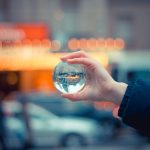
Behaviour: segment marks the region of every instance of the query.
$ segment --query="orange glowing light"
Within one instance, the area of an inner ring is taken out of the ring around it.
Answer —
[[[22,46],[22,42],[19,40],[15,40],[14,42],[14,46],[17,47],[18,47]]]
[[[13,25],[12,29],[13,28],[18,29],[23,31],[25,35],[25,38],[32,39],[36,39],[34,38],[40,39],[47,38],[48,36],[49,31],[48,33],[48,28],[45,24],[39,23],[35,24],[29,23],[25,23],[27,24],[17,24]]]
[[[104,48],[106,46],[106,42],[105,39],[101,38],[100,37],[97,41],[97,47],[100,48]]]
[[[60,56],[61,58],[63,54],[61,53],[48,53],[43,52],[43,49],[37,49],[36,47],[28,48],[24,48],[20,47],[22,48],[12,49],[9,48],[5,50],[6,51],[1,50],[0,55],[0,61],[1,67],[0,65],[0,70],[38,70],[43,69],[41,70],[48,69],[53,69],[60,60]],[[91,52],[93,53],[89,54],[98,61],[105,67],[107,67],[109,63],[109,59],[107,55],[104,53]]]
[[[2,48],[2,42],[0,40],[0,48]]]
[[[41,41],[38,39],[34,39],[32,42],[32,46],[41,46]]]
[[[52,48],[51,46],[52,50],[57,51],[61,49],[61,41],[57,40],[53,40],[52,43]]]
[[[22,44],[26,46],[31,46],[32,44],[31,40],[30,39],[26,39],[22,41]]]
[[[96,40],[93,38],[92,38],[88,40],[87,45],[88,43],[88,48],[91,49],[96,48]]]
[[[109,59],[107,55],[106,54],[101,52],[102,53],[98,53],[96,52],[94,53],[89,54],[92,56],[90,57],[92,57],[101,63],[105,68],[108,67],[109,63]]]
[[[42,46],[46,47],[51,48],[52,43],[51,42],[49,39],[43,39],[42,42]]]
[[[79,45],[80,49],[87,49],[87,39],[83,39],[85,38],[79,40]]]
[[[14,73],[9,73],[7,76],[7,80],[8,84],[13,85],[15,85],[18,81],[17,75]]]
[[[110,38],[106,39],[106,47],[107,49],[111,49],[114,48],[114,39]]]
[[[121,39],[119,38],[115,40],[115,48],[120,49],[124,49],[125,45],[125,43],[123,39]]]
[[[70,39],[68,42],[68,48],[72,50],[76,50],[79,49],[79,43],[80,45],[79,41],[80,40],[78,40],[74,38],[75,39]]]

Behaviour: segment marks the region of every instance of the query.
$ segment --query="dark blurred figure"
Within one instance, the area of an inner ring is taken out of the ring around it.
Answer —
[[[29,116],[27,110],[27,105],[28,101],[27,97],[23,94],[21,94],[21,93],[17,95],[18,102],[19,101],[22,105],[22,109],[23,107],[22,111],[22,115],[26,129],[26,135],[27,133],[26,137],[27,136],[25,141],[24,142],[23,150],[26,150],[31,147],[32,143],[31,145],[32,141],[32,130],[31,129]]]
[[[5,134],[5,130],[4,119],[4,115],[2,105],[2,100],[3,96],[4,95],[0,94],[0,150],[7,150],[5,140],[4,141]]]

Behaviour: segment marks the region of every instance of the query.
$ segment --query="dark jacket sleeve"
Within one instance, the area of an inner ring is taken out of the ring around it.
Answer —
[[[137,81],[129,85],[128,86],[126,91],[119,109],[118,115],[122,118],[123,122],[132,127],[138,130],[144,134],[150,136],[150,83],[141,80],[137,80]]]

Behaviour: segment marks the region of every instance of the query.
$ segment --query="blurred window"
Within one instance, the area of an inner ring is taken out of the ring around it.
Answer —
[[[6,95],[10,93],[10,92],[17,91],[19,88],[20,76],[19,72],[7,71],[9,72],[0,72],[0,92],[4,93],[4,95]]]
[[[36,119],[45,121],[43,120],[50,120],[55,118],[57,117],[53,114],[49,112],[43,108],[33,104],[29,104],[28,106],[28,110],[30,117]]]
[[[131,82],[138,79],[142,79],[148,81],[150,81],[150,71],[148,70],[136,70],[132,71],[129,71],[127,75],[127,78],[129,82]]]
[[[79,4],[80,0],[61,0],[61,6],[64,11],[75,12],[76,12],[79,6]]]
[[[70,34],[74,33],[74,32],[76,29],[76,22],[78,19],[77,15],[78,11],[79,5],[80,0],[60,0],[60,6],[61,6],[60,10],[62,10],[63,14],[62,26],[65,31],[66,36],[70,36]]]
[[[133,39],[134,39],[133,35],[134,37],[133,33],[134,29],[133,31],[134,25],[134,18],[133,20],[132,16],[128,15],[121,15],[117,17],[117,22],[115,32],[115,36],[118,37],[123,38],[126,42],[126,46],[129,47],[133,44]]]
[[[9,4],[8,0],[0,0],[0,20],[4,20],[4,17],[6,22],[8,19],[8,13],[9,9],[8,8]]]

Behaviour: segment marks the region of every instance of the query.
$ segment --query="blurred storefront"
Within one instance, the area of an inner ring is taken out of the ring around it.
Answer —
[[[11,91],[19,90],[23,91],[40,90],[48,90],[53,92],[54,88],[53,84],[52,77],[53,70],[56,64],[60,61],[59,58],[65,53],[50,53],[52,52],[46,53],[42,52],[32,55],[32,53],[31,52],[31,57],[28,57],[29,56],[27,53],[27,57],[25,56],[23,52],[24,51],[20,49],[16,51],[15,52],[15,57],[14,54],[9,53],[9,57],[4,51],[4,53],[0,55],[0,61],[1,65],[0,69],[1,71],[1,75],[5,78],[1,78],[4,85],[6,86],[6,85],[14,87]],[[97,53],[93,53],[92,55],[97,59],[100,61],[107,67],[108,63],[108,56],[102,53],[100,57]],[[31,50],[29,49],[29,52],[33,51]],[[2,89],[2,85],[1,83],[1,87]],[[36,51],[36,49],[33,50]],[[5,82],[3,81],[6,80]]]
[[[0,78],[1,86],[0,88],[1,94],[7,94],[13,91],[26,91],[39,89],[43,84],[43,87],[51,91],[53,91],[54,90],[50,76],[51,72],[50,69],[53,69],[50,67],[51,63],[47,62],[46,64],[47,59],[44,57],[46,54],[49,44],[49,31],[46,25],[41,23],[32,24],[32,23],[17,24],[9,23],[1,23],[0,26],[0,61],[1,65],[0,70]],[[35,70],[37,71],[32,71]],[[45,51],[45,55],[44,54]]]
[[[83,0],[60,0],[56,1],[50,0],[51,1],[31,0],[22,1],[18,0],[11,1],[9,0],[0,0],[0,59],[0,91],[1,91],[7,94],[12,91],[22,91],[26,92],[34,90],[41,90],[55,92],[55,89],[53,85],[52,76],[53,70],[56,64],[60,61],[59,58],[67,52],[70,52],[83,49],[85,50],[96,59],[102,63],[105,67],[109,69],[111,63],[114,62],[118,63],[124,56],[119,54],[120,50],[134,51],[132,56],[134,57],[135,50],[143,51],[145,50],[149,51],[150,46],[149,43],[149,30],[147,30],[149,25],[149,12],[150,4],[148,0],[139,0],[135,1],[125,0],[95,0],[91,1]],[[150,54],[146,52],[141,60]],[[124,55],[128,57],[129,53]],[[134,60],[138,59],[131,59]]]
[[[68,48],[65,49],[65,51],[62,49],[60,41],[56,40],[51,40],[48,35],[50,35],[46,25],[42,24],[8,24],[2,23],[0,26],[0,65],[1,63],[0,69],[1,85],[0,89],[1,93],[8,94],[13,91],[21,91],[26,92],[30,91],[35,90],[54,92],[55,90],[53,85],[52,76],[53,70],[56,65],[60,60],[60,57],[66,53],[63,52],[70,52],[78,50],[83,47],[85,49],[90,52],[93,57],[99,61],[106,67],[108,67],[108,55],[104,51],[100,51],[96,50],[96,45],[104,48],[104,44],[107,46],[112,46],[112,41],[116,41],[111,39],[96,39],[98,40],[92,38],[88,39],[70,39],[68,42]],[[107,50],[106,46],[105,48],[106,52]],[[91,51],[88,50],[91,49]]]

